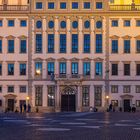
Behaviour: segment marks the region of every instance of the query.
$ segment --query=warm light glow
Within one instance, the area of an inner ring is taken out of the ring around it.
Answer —
[[[36,72],[37,75],[40,75],[41,74],[41,70],[39,69],[37,69]]]
[[[27,95],[26,100],[29,100],[31,98],[28,96]]]
[[[106,96],[106,99],[109,99],[109,96]]]

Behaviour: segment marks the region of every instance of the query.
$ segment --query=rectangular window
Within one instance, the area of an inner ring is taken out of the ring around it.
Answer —
[[[117,76],[118,74],[118,64],[112,64],[112,76]]]
[[[140,27],[140,20],[136,20],[136,26],[139,27]]]
[[[140,40],[137,40],[136,43],[136,52],[139,53],[140,53]]]
[[[124,75],[126,76],[130,76],[130,64],[124,64]]]
[[[118,40],[112,40],[112,53],[118,53]]]
[[[72,64],[71,69],[72,67],[71,71],[72,76],[73,75],[77,75],[78,73],[78,62],[72,62],[71,66]]]
[[[112,20],[112,27],[118,27],[118,20]]]
[[[48,106],[50,107],[54,107],[55,105],[55,86],[48,86]]]
[[[66,75],[66,62],[60,62],[59,65],[59,74],[62,75]]]
[[[2,105],[2,100],[0,100],[0,108]]]
[[[27,43],[26,40],[20,40],[20,53],[26,53],[26,47]]]
[[[140,85],[136,85],[136,93],[140,93]]]
[[[60,9],[66,9],[66,2],[60,2]]]
[[[84,62],[83,65],[83,72],[84,76],[89,76],[90,74],[90,62]]]
[[[125,20],[124,23],[125,28],[126,27],[130,27],[131,22],[129,21],[131,20]]]
[[[90,53],[90,34],[84,34],[84,53]]]
[[[27,25],[27,21],[25,20],[21,20],[20,23],[21,28],[22,27],[26,27]]]
[[[102,2],[96,2],[96,9],[102,9],[103,7],[103,6]]]
[[[19,87],[20,89],[20,93],[26,93],[26,86],[21,86]]]
[[[42,9],[43,7],[43,6],[42,2],[36,2],[36,9]]]
[[[102,86],[95,86],[94,89],[94,95],[95,93],[94,99],[94,103],[95,107],[101,107],[102,105]]]
[[[39,86],[35,87],[35,106],[42,106],[42,99],[43,91],[43,87],[42,86]]]
[[[14,64],[10,64],[12,63],[8,64],[8,75],[14,75]]]
[[[118,107],[118,100],[111,100],[111,104],[116,107]]]
[[[0,62],[0,75],[2,75],[2,64]]]
[[[8,20],[8,27],[14,27],[14,20]]]
[[[54,34],[48,34],[48,53],[54,53]]]
[[[0,40],[0,53],[2,53],[2,40]]]
[[[136,107],[140,107],[140,100],[136,100]]]
[[[84,2],[84,9],[90,9],[90,2]]]
[[[102,34],[96,34],[96,53],[102,53]]]
[[[42,34],[36,34],[36,51],[35,49],[36,53],[42,53]]]
[[[54,9],[54,2],[48,2],[48,9]]]
[[[14,86],[8,86],[8,91],[6,92],[10,93],[14,93]]]
[[[118,85],[112,85],[111,88],[111,93],[118,93]]]
[[[102,76],[102,62],[96,62],[95,65],[95,76]]]
[[[82,89],[83,93],[82,94],[82,106],[86,107],[89,106],[89,87],[88,86],[84,86]]]
[[[26,65],[27,64],[24,63],[20,64],[20,75],[26,75]]]
[[[36,76],[39,75],[37,76],[42,75],[42,62],[35,62],[35,74]]]
[[[128,86],[123,86],[123,92],[126,93],[130,93],[131,91],[131,86],[127,85]]]
[[[0,27],[4,26],[3,25],[3,21],[1,19],[0,21]]]
[[[124,40],[124,53],[130,53],[130,47],[131,49],[130,44],[130,40]]]
[[[139,76],[140,74],[140,64],[136,64],[136,75]]]
[[[15,40],[8,40],[8,53],[14,53],[14,43],[15,45],[14,41]]]
[[[66,53],[66,34],[60,34],[60,53]]]
[[[78,9],[79,5],[78,6],[78,2],[72,2],[72,9]]]
[[[78,34],[72,34],[72,53],[78,53]]]
[[[54,62],[48,62],[47,67],[48,71],[48,75],[50,75],[54,74]]]

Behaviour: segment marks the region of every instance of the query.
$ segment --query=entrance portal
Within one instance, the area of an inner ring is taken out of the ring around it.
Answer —
[[[14,101],[15,103],[14,99],[8,99],[8,111],[14,111]]]
[[[129,112],[130,110],[130,100],[126,99],[128,100],[124,100],[124,112]]]
[[[61,96],[61,111],[76,111],[76,98],[75,93],[73,89],[69,87],[66,87],[68,88],[64,88],[66,89],[64,90],[62,95]]]

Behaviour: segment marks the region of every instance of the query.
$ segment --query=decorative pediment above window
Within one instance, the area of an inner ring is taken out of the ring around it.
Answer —
[[[55,59],[51,57],[49,58],[47,58],[46,61],[55,61]]]
[[[127,94],[119,96],[124,99],[132,99],[134,96]]]
[[[115,35],[111,36],[110,35],[110,39],[115,40],[116,38],[116,40],[120,38],[119,36]]]
[[[70,61],[79,61],[79,59],[74,57],[75,58],[70,59]]]
[[[17,37],[10,35],[5,38],[9,39],[15,39]]]
[[[18,38],[22,40],[23,39],[27,39],[27,36],[23,35],[19,36]]]
[[[138,40],[139,38],[140,40],[140,35],[139,35],[134,38]]]
[[[35,58],[34,61],[43,61],[43,59],[41,58]]]
[[[128,35],[121,37],[124,39],[131,39],[132,37]]]
[[[67,59],[63,57],[61,58],[59,58],[58,61],[67,61]]]
[[[85,61],[91,61],[91,59],[87,57],[86,57],[81,60]]]
[[[97,61],[102,61],[105,60],[99,57],[96,58],[92,60]]]

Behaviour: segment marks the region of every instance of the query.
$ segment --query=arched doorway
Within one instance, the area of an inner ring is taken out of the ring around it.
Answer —
[[[76,93],[74,89],[70,87],[66,87],[63,91],[61,95],[61,111],[76,111]]]

